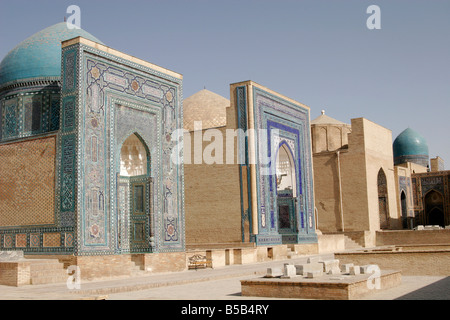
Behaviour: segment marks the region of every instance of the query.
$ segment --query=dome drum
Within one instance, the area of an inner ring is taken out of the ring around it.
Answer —
[[[394,157],[394,165],[397,165],[409,162],[415,163],[420,165],[426,167],[428,166],[429,156],[427,155],[404,155],[402,156]]]

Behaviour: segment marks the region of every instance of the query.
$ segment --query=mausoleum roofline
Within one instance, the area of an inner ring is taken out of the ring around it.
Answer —
[[[181,80],[183,79],[183,75],[179,73],[173,71],[159,66],[141,59],[122,52],[104,45],[79,36],[75,38],[67,40],[62,42],[62,48],[79,43],[89,46],[115,56],[129,61],[140,65],[157,71]]]
[[[247,85],[256,87],[261,89],[267,92],[285,100],[289,102],[310,110],[311,108],[308,106],[295,100],[277,92],[270,89],[251,80],[245,80],[247,81],[243,81],[230,84],[230,88]]]

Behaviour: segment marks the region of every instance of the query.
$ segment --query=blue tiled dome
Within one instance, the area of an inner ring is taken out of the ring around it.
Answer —
[[[427,143],[424,137],[415,131],[409,128],[400,133],[394,141],[393,146],[394,163],[399,164],[408,161],[412,162],[426,166],[428,163],[428,158],[429,156]]]
[[[103,43],[87,32],[81,29],[69,29],[66,23],[62,22],[49,27],[33,35],[22,42],[7,54],[0,64],[0,86],[19,80],[41,78],[59,78],[61,75],[61,41],[68,40],[79,36],[102,44]]]

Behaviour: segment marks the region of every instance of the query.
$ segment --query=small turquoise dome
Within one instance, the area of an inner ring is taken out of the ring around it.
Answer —
[[[424,166],[428,165],[429,152],[427,143],[424,137],[417,132],[409,128],[400,133],[394,141],[393,146],[394,164],[398,164],[403,163],[407,161],[416,163]]]
[[[87,32],[81,29],[69,29],[66,22],[62,22],[49,27],[35,34],[23,41],[6,55],[0,64],[0,86],[19,80],[42,78],[59,78],[61,75],[61,41],[72,39],[80,36],[89,40],[104,44]]]

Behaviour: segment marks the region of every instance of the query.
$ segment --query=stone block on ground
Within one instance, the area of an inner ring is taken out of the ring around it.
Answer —
[[[323,271],[323,265],[320,263],[309,263],[305,264],[295,265],[296,270],[296,274],[306,276],[307,274],[307,272],[309,272],[317,270]]]
[[[294,277],[298,274],[296,274],[296,269],[294,265],[290,264],[285,264],[284,267],[284,271],[282,276],[281,277],[281,278],[286,278],[284,279]]]
[[[326,260],[319,262],[323,264],[323,269],[324,273],[328,273],[332,268],[339,268],[339,260],[337,259],[333,259],[331,260]]]
[[[323,271],[321,270],[316,270],[308,272],[307,271],[306,278],[317,278],[323,276]]]
[[[352,275],[359,275],[360,273],[360,266],[351,266],[349,270],[349,274]]]
[[[353,263],[349,263],[347,264],[342,264],[340,270],[341,268],[341,272],[344,273],[350,273],[350,267],[353,267],[354,265]]]
[[[265,277],[268,278],[272,278],[279,277],[283,275],[281,268],[267,268],[267,271]]]
[[[307,259],[307,263],[317,263],[324,260],[323,259],[323,258],[319,256],[317,257],[310,257]]]
[[[360,273],[362,274],[373,273],[374,270],[379,270],[379,269],[378,265],[370,264],[369,265],[365,265],[360,267]]]
[[[341,274],[341,270],[340,270],[339,266],[332,266],[330,270],[326,273],[328,274],[335,275]]]

